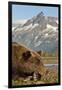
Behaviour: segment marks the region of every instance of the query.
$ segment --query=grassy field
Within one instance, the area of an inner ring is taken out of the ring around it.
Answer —
[[[48,70],[48,74],[47,74],[43,76],[42,76],[40,80],[30,80],[28,76],[28,78],[21,78],[21,77],[15,80],[12,80],[12,85],[14,86],[25,85],[29,85],[38,84],[36,85],[41,84],[47,84],[58,83],[58,72],[55,71],[55,72],[52,70]]]
[[[42,57],[42,60],[44,64],[58,64],[58,57]]]
[[[20,78],[13,80],[12,81],[12,85],[15,86],[16,85],[17,86],[22,85],[20,86],[25,85],[29,85],[38,84],[36,85],[41,84],[47,84],[54,83],[58,83],[58,70],[55,70],[55,68],[51,69],[52,68],[48,69],[50,68],[46,69],[48,70],[48,73],[47,73],[40,78],[40,80],[33,80],[35,79],[31,80],[30,79],[29,77],[25,78],[18,77]],[[58,64],[58,58],[56,57],[43,57],[43,63],[46,64]]]

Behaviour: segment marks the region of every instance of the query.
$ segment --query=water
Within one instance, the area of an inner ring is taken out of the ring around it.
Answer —
[[[58,64],[45,64],[43,65],[47,67],[48,66],[57,66],[58,68]]]
[[[44,65],[47,69],[51,69],[55,71],[58,71],[58,64],[44,64]]]

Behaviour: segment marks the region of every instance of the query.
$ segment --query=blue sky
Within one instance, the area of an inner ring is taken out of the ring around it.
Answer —
[[[24,5],[26,6],[22,5],[12,5],[12,19],[13,23],[15,20],[26,19],[32,18],[34,16],[42,11],[43,11],[45,15],[50,16],[58,17],[58,8],[57,7],[53,7],[41,6],[30,6]]]

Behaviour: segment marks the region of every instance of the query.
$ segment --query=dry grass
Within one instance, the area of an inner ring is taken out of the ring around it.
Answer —
[[[13,86],[16,85],[14,86],[24,85],[28,85],[41,84],[48,84],[52,83],[50,84],[54,83],[58,83],[58,72],[52,70],[48,70],[48,73],[44,75],[39,79],[41,80],[32,80],[25,78],[20,78],[19,76],[19,79],[12,80],[12,84]]]

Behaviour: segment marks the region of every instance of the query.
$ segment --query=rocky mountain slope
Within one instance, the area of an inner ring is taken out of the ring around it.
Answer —
[[[58,18],[57,17],[45,16],[43,12],[40,12],[40,13],[32,17],[31,19],[27,20],[26,21],[24,24],[20,25],[20,24],[17,26],[16,26],[15,30],[12,26],[12,41],[14,42],[18,42],[20,45],[21,43],[34,50],[39,51],[39,50],[44,51],[51,52],[52,50],[52,52],[58,48]]]

